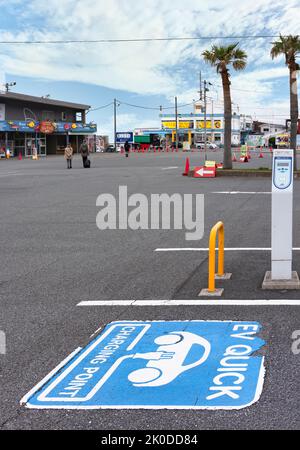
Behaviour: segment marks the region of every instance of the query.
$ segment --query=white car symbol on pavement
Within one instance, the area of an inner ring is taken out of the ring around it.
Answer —
[[[211,346],[209,342],[204,338],[193,333],[181,331],[167,334],[158,337],[153,341],[160,347],[154,352],[134,354],[133,358],[140,358],[149,360],[146,367],[131,372],[128,376],[128,380],[136,387],[155,387],[165,385],[171,382],[175,379],[182,373],[204,363],[210,354]],[[200,345],[203,349],[203,353],[200,359],[190,364],[184,365],[183,364],[190,350],[193,345]]]

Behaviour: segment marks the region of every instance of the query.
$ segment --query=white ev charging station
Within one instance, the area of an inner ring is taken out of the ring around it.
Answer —
[[[262,287],[264,289],[300,289],[300,284],[297,272],[292,271],[292,236],[293,214],[293,149],[274,149],[273,153],[272,176],[272,197],[271,252],[271,271],[266,272]]]

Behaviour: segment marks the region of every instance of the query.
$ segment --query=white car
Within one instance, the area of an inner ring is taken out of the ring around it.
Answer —
[[[206,147],[209,149],[215,149],[219,147],[214,143],[210,142],[207,142]],[[197,148],[204,149],[205,147],[205,143],[203,142],[199,142],[201,143],[196,143],[195,146]]]
[[[132,372],[128,376],[128,380],[136,387],[155,387],[168,384],[178,377],[182,373],[204,363],[210,354],[211,346],[209,342],[204,338],[193,333],[182,331],[177,331],[157,337],[154,341],[159,347],[156,351],[144,354],[136,354],[133,358],[149,359],[145,368],[141,368]],[[184,363],[192,347],[198,345],[200,348],[200,358],[193,362],[185,365]]]

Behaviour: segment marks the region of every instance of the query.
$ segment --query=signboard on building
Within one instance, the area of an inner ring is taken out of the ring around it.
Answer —
[[[204,129],[205,127],[205,121],[203,120],[197,120],[196,123],[196,128],[199,129]],[[221,120],[214,120],[213,123],[213,128],[216,129],[220,129],[221,127]],[[207,120],[206,123],[206,128],[212,129],[212,122],[211,120]]]
[[[280,134],[275,137],[275,144],[277,147],[278,148],[289,148],[289,134],[287,133],[282,133],[284,134]]]
[[[192,120],[187,121],[185,120],[179,120],[179,128],[182,129],[193,129],[194,127],[194,121]]]
[[[44,121],[40,123],[39,130],[41,133],[48,134],[52,134],[55,130],[55,126],[52,122],[48,121]]]
[[[181,129],[193,129],[194,127],[194,121],[192,120],[179,120],[178,124],[178,128]],[[168,120],[166,121],[162,121],[162,127],[168,129],[176,129],[176,121],[172,121]]]
[[[176,129],[176,121],[162,121],[162,126],[163,128],[172,129]]]
[[[1,104],[0,102],[0,121],[4,121],[5,119],[5,104]]]
[[[129,143],[133,143],[133,132],[117,132],[116,135],[116,143],[125,143],[127,140]]]
[[[82,132],[89,133],[95,133],[97,130],[97,125],[93,123],[86,124],[80,123],[50,122],[48,121],[40,122],[32,120],[26,121],[10,121],[0,120],[0,131],[6,131],[31,132],[41,132],[47,134],[54,132],[60,133],[64,133],[68,132],[77,134]]]

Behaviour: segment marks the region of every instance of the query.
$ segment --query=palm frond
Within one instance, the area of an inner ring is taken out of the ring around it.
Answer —
[[[294,35],[282,36],[280,33],[279,40],[272,42],[273,47],[271,49],[270,54],[272,59],[281,55],[285,55],[285,61],[287,65],[294,60],[296,56],[300,51],[300,39],[299,35]]]

